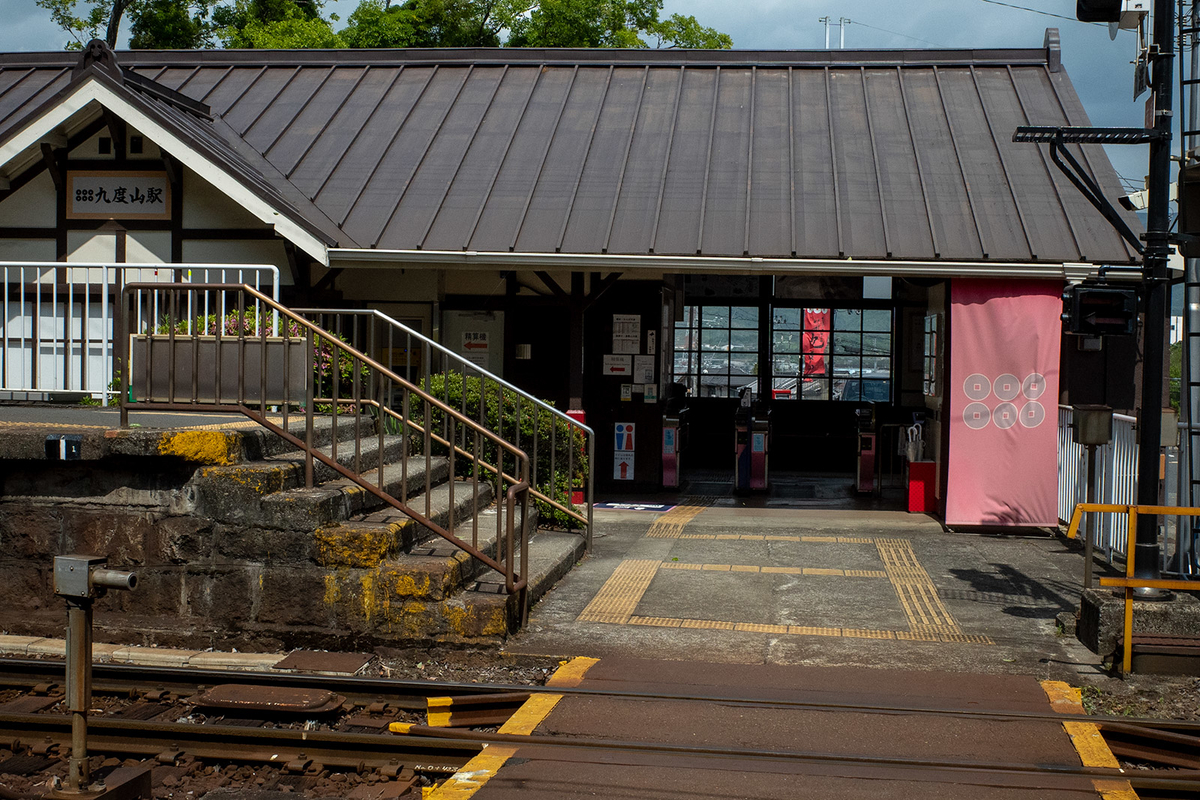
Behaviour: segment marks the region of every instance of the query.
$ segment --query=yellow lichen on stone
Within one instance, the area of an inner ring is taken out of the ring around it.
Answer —
[[[390,550],[392,538],[389,530],[378,531],[333,527],[324,527],[317,530],[315,534],[319,563],[328,567],[354,567],[372,569],[378,567]]]
[[[331,572],[326,574],[324,578],[325,586],[324,603],[331,606],[337,604],[341,598],[341,588],[335,573]]]
[[[158,449],[160,455],[180,457],[188,461],[204,464],[223,465],[235,464],[239,459],[240,449],[237,434],[217,431],[194,430],[173,432],[162,436]]]
[[[376,599],[375,584],[376,574],[372,572],[368,572],[361,577],[361,595],[360,600],[365,622],[369,625],[375,616],[377,603]]]

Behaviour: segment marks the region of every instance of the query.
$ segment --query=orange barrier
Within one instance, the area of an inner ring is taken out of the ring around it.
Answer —
[[[1136,547],[1132,546],[1132,538],[1135,534],[1138,514],[1160,516],[1200,516],[1200,508],[1147,505],[1125,505],[1080,503],[1075,506],[1067,534],[1069,538],[1076,538],[1083,513],[1088,512],[1115,513],[1127,513],[1129,518],[1128,527],[1130,542],[1126,549],[1126,578],[1100,578],[1100,586],[1124,587],[1124,624],[1122,672],[1128,674],[1132,668],[1133,609],[1133,591],[1137,588],[1152,588],[1182,591],[1200,591],[1200,582],[1194,581],[1134,578]]]

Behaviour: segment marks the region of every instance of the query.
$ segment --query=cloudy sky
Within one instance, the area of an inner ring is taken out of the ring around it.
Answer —
[[[1134,102],[1132,62],[1135,55],[1135,34],[1122,32],[1111,42],[1105,26],[1074,21],[1075,0],[922,0],[918,3],[888,0],[664,0],[664,13],[694,14],[701,23],[730,34],[737,49],[819,49],[825,46],[825,28],[819,18],[846,19],[845,40],[846,48],[971,48],[1040,47],[1047,27],[1060,28],[1064,64],[1094,125],[1140,126],[1145,96]],[[32,0],[0,0],[0,50],[28,51],[61,49],[67,38]],[[1124,179],[1139,185],[1146,170],[1146,152],[1142,147],[1108,148],[1115,167]],[[325,10],[339,15],[344,22],[359,0],[329,0]],[[836,47],[838,32],[835,26],[829,34]]]

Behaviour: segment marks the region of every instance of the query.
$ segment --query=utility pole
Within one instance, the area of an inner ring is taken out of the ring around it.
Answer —
[[[1138,421],[1139,438],[1137,488],[1137,504],[1142,505],[1159,505],[1161,436],[1163,397],[1162,389],[1165,327],[1167,314],[1168,276],[1168,253],[1172,119],[1172,82],[1175,30],[1175,0],[1154,0],[1153,42],[1150,54],[1151,78],[1151,96],[1148,102],[1148,121],[1155,134],[1149,144],[1148,198],[1146,244],[1143,262],[1143,284],[1144,288],[1142,401]],[[1154,580],[1162,575],[1157,515],[1138,515],[1135,548],[1135,577]],[[1162,591],[1155,589],[1140,589],[1135,592],[1141,597],[1158,597]]]
[[[1200,438],[1196,428],[1200,421],[1200,391],[1195,384],[1200,377],[1200,347],[1196,347],[1200,332],[1200,258],[1188,257],[1185,261],[1183,375],[1180,406],[1186,426],[1184,432],[1186,448],[1181,445],[1180,451],[1187,454],[1187,493],[1179,487],[1179,505],[1190,505],[1197,501],[1194,490],[1200,483]],[[1182,131],[1183,145],[1182,150],[1183,164],[1195,163],[1194,152],[1200,142],[1196,133],[1200,125],[1200,61],[1197,44],[1200,39],[1200,3],[1193,0],[1185,23],[1181,18],[1183,40],[1190,44],[1189,75],[1186,102],[1188,112],[1186,126]],[[1177,550],[1172,569],[1183,574],[1195,575],[1198,571],[1197,556],[1197,528],[1195,518],[1190,518],[1186,533],[1177,531]]]
[[[839,31],[839,49],[845,49],[845,26],[853,21],[848,18],[842,17],[837,24]],[[822,16],[818,21],[824,24],[825,30],[825,49],[830,49],[830,27],[832,23],[830,16]]]

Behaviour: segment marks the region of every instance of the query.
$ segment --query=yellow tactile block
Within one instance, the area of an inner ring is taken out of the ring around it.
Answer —
[[[629,621],[637,604],[650,584],[660,565],[660,561],[650,560],[626,560],[621,563],[584,610],[578,617],[578,621],[603,622],[623,624]]]
[[[889,574],[880,570],[847,570],[832,568],[789,567],[746,565],[704,564],[677,562],[662,562],[659,568],[692,571],[723,571],[749,573],[797,575],[851,577],[887,578]]]

